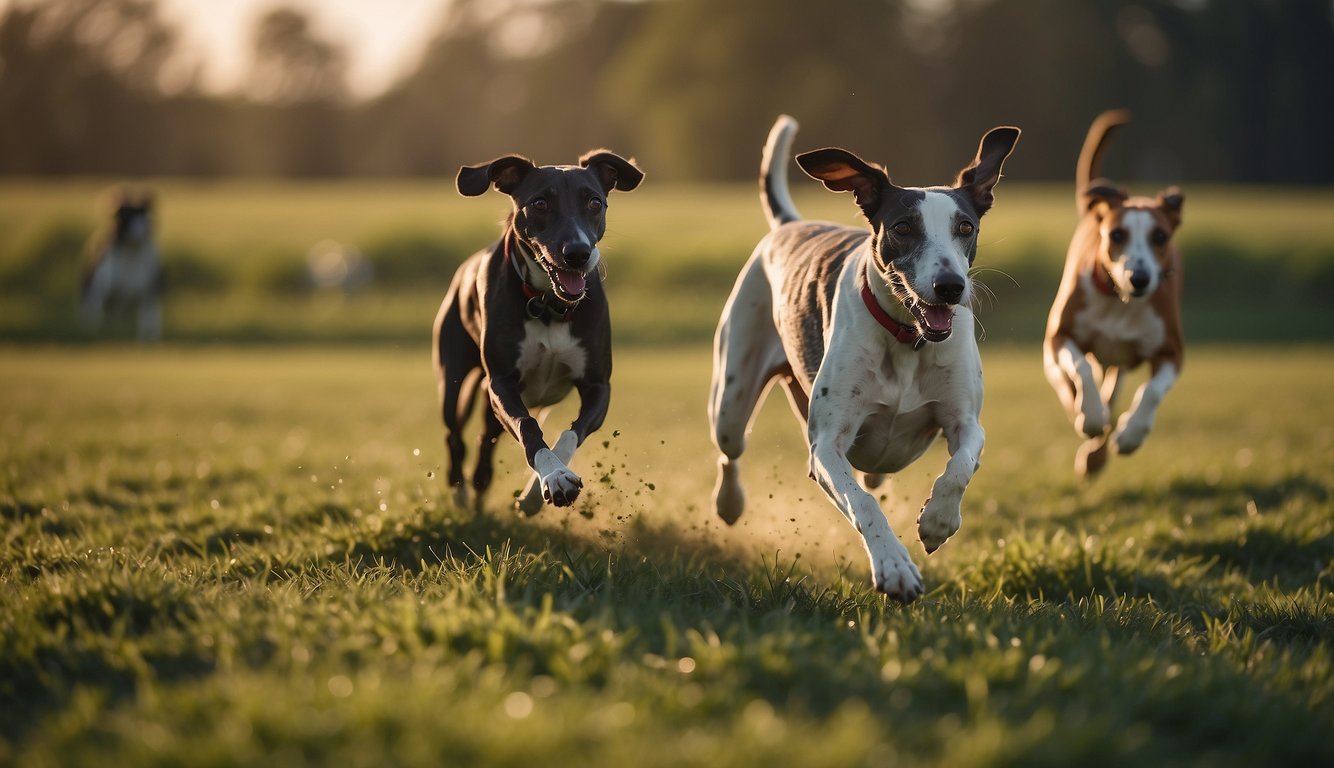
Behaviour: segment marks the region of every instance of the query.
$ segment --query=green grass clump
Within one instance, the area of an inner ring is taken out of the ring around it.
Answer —
[[[0,723],[0,763],[30,765],[712,765],[1184,765],[1325,764],[1333,760],[1334,524],[1329,473],[1334,449],[1327,402],[1334,370],[1324,348],[1194,350],[1141,455],[1113,458],[1104,478],[1081,489],[1070,471],[1076,438],[1042,379],[1037,350],[985,344],[988,446],[957,536],[928,559],[914,539],[913,519],[945,457],[939,446],[893,480],[882,505],[924,572],[929,594],[905,609],[871,592],[861,542],[807,478],[801,437],[780,397],[760,410],[742,466],[751,506],[734,529],[710,513],[713,460],[703,410],[709,359],[703,346],[618,350],[612,413],[574,460],[587,488],[575,507],[520,520],[505,504],[526,478],[517,448],[505,437],[489,507],[479,515],[453,507],[441,482],[441,440],[425,343],[404,349],[9,349],[0,370]],[[550,430],[574,413],[565,403],[546,421]]]

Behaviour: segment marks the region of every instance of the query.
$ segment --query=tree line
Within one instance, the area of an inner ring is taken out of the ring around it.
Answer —
[[[568,162],[594,145],[636,156],[656,179],[721,180],[754,178],[762,140],[776,113],[787,112],[802,121],[801,148],[838,144],[885,163],[902,183],[932,182],[969,160],[983,131],[1003,122],[1025,129],[1012,173],[1027,178],[1068,180],[1088,121],[1106,107],[1129,107],[1137,120],[1118,137],[1107,171],[1122,179],[1306,183],[1334,182],[1334,7],[1326,0],[1025,0],[951,0],[936,5],[904,0],[545,0],[453,0],[416,67],[380,95],[358,100],[348,94],[346,49],[319,36],[301,12],[276,6],[255,25],[250,79],[236,94],[211,95],[198,86],[180,36],[151,0],[51,0],[10,6],[0,19],[0,175],[449,176],[458,166],[516,150],[544,163]]]

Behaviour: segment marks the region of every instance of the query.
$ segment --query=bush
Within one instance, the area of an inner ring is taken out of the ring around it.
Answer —
[[[94,229],[85,219],[60,218],[52,220],[14,248],[13,256],[0,262],[0,290],[7,294],[39,297],[49,300],[75,300],[79,293],[83,270],[88,262],[87,246]]]
[[[362,249],[374,269],[374,284],[381,288],[397,288],[439,285],[443,290],[460,264],[469,256],[495,240],[497,231],[465,230],[444,234],[407,229],[400,229],[366,239]]]
[[[168,294],[185,293],[218,295],[228,292],[234,283],[233,276],[192,244],[165,246],[161,251],[164,288]]]

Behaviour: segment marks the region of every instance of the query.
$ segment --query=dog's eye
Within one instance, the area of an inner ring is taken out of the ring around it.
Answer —
[[[545,198],[537,198],[530,203],[530,205],[535,211],[544,212],[548,210],[548,204]]]
[[[1126,230],[1118,227],[1110,231],[1109,236],[1110,240],[1114,243],[1120,244],[1125,242],[1128,236]]]
[[[604,203],[598,198],[594,197],[589,199],[587,206],[589,211],[596,212],[602,210]]]
[[[913,228],[911,224],[907,222],[899,222],[893,226],[893,232],[900,236],[910,236],[913,232]]]
[[[956,229],[961,236],[971,236],[975,230],[975,226],[969,221],[961,221]]]
[[[1155,229],[1152,233],[1151,238],[1153,245],[1162,245],[1166,243],[1168,239],[1168,235],[1163,229]]]

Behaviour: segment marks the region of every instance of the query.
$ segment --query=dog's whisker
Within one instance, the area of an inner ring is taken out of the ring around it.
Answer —
[[[994,272],[1008,279],[1017,287],[1022,287],[1020,282],[1010,274],[1002,270],[992,267],[975,267],[970,270],[970,275],[975,276],[978,274],[985,272]]]

